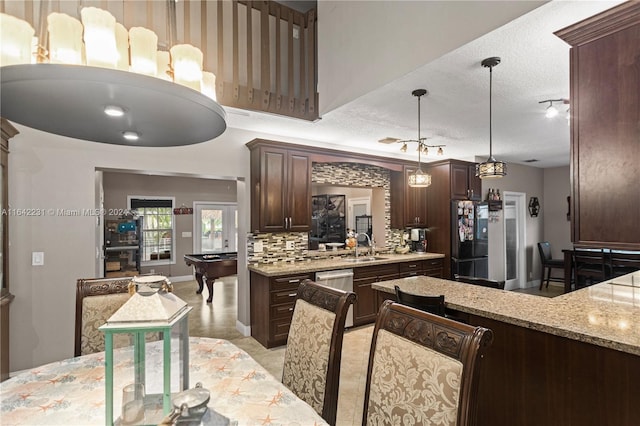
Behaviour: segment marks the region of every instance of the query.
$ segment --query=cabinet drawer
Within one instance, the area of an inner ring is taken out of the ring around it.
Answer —
[[[272,325],[271,329],[272,333],[272,343],[270,347],[282,345],[286,344],[291,323],[291,319],[280,319],[282,320],[272,321]]]
[[[292,301],[291,303],[281,305],[271,306],[270,310],[271,314],[270,317],[272,320],[277,319],[288,319],[290,322],[293,314],[294,304]]]
[[[400,273],[415,272],[423,270],[425,261],[419,260],[421,261],[414,261],[402,263],[399,264],[399,269]]]
[[[443,266],[443,260],[442,258],[438,258],[436,259],[432,259],[423,261],[424,263],[424,269],[442,268]]]
[[[354,279],[373,277],[378,277],[378,276],[398,274],[398,264],[386,264],[384,265],[379,265],[366,267],[362,267],[354,268]]]
[[[306,279],[312,279],[312,274],[300,274],[298,275],[287,276],[271,278],[270,284],[270,290],[274,291],[277,290],[292,289],[296,289],[301,282]]]
[[[286,289],[279,291],[274,291],[270,292],[270,305],[276,305],[286,303],[293,303],[297,294],[297,287],[290,289]]]

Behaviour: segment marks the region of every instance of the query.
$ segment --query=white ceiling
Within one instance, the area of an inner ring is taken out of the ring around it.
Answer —
[[[493,154],[497,159],[510,163],[521,163],[543,168],[567,165],[569,161],[569,128],[564,112],[554,119],[547,119],[544,114],[546,106],[538,102],[547,99],[569,98],[569,46],[555,36],[553,32],[612,7],[622,1],[556,1],[545,4],[497,29],[458,48],[395,80],[326,113],[314,123],[251,112],[227,109],[227,126],[285,137],[307,140],[309,144],[417,160],[414,143],[405,155],[399,152],[400,144],[383,145],[377,141],[386,137],[414,140],[417,136],[417,99],[410,94],[416,88],[426,88],[430,93],[421,102],[421,135],[434,145],[445,144],[444,157],[423,157],[423,161],[433,161],[444,158],[471,160],[487,158],[489,150],[489,69],[479,65],[484,58],[495,56],[501,57],[502,63],[493,69]],[[533,158],[538,162],[524,163]],[[411,43],[409,39],[397,43]]]

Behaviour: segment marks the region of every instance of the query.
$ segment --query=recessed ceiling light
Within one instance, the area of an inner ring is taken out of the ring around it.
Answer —
[[[137,141],[139,138],[139,134],[135,132],[131,131],[125,131],[127,132],[123,132],[123,137],[128,140],[131,141]]]
[[[105,114],[112,117],[120,117],[124,115],[125,111],[124,109],[118,106],[112,105],[107,105],[104,109]]]

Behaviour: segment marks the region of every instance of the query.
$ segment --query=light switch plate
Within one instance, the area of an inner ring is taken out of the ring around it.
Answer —
[[[261,241],[256,241],[255,243],[254,241],[253,249],[254,253],[261,253],[263,250],[263,242]]]
[[[44,264],[44,253],[42,252],[32,252],[32,266],[43,266]]]
[[[286,250],[294,250],[295,248],[295,242],[293,241],[286,241]]]
[[[183,238],[188,238],[192,237],[192,233],[188,231],[183,231],[181,234]]]

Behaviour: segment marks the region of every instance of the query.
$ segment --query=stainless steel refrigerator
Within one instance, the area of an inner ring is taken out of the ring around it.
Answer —
[[[467,200],[453,200],[451,208],[452,219],[451,248],[451,264],[452,278],[454,274],[484,278],[488,278],[488,233],[489,211],[487,203]]]

